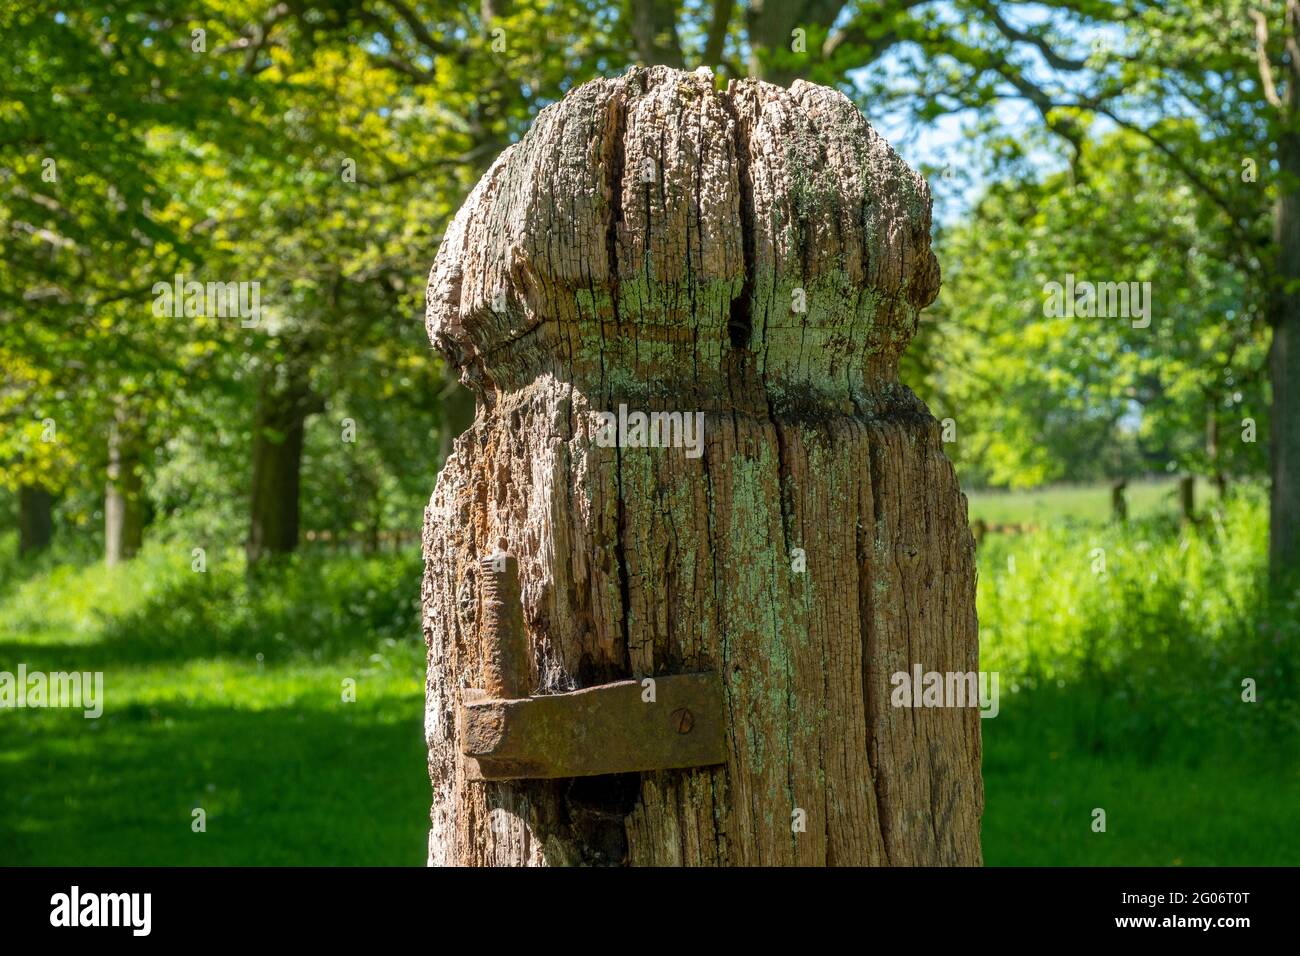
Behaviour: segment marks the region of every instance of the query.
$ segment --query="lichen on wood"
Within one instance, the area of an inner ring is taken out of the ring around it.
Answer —
[[[712,75],[656,67],[583,84],[540,113],[527,135],[497,158],[448,228],[429,279],[427,331],[477,396],[477,417],[441,471],[425,520],[424,629],[429,648],[426,729],[434,794],[429,859],[434,864],[979,864],[980,716],[974,708],[899,709],[890,705],[890,677],[919,663],[928,671],[978,670],[975,572],[965,504],[933,418],[898,378],[898,362],[940,281],[930,242],[929,189],[840,93],[797,80],[790,89],[745,79],[717,91]],[[554,781],[470,782],[457,749],[456,707],[465,689],[481,687],[491,655],[484,643],[481,560],[505,542],[517,559],[536,692],[557,692],[629,678],[707,670],[721,675],[729,721],[728,763],[715,768]],[[606,447],[596,440],[602,414],[619,408],[704,414],[704,454],[692,458],[678,448]]]

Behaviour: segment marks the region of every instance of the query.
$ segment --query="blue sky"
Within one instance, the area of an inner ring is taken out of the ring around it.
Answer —
[[[913,167],[927,171],[934,196],[934,217],[937,224],[949,223],[961,217],[987,184],[978,139],[969,132],[982,117],[971,111],[945,115],[922,124],[900,111],[872,110],[868,104],[868,117],[876,128]],[[1043,126],[1035,106],[1023,100],[1010,99],[993,104],[991,111],[999,126],[1027,143]],[[1124,37],[1119,28],[1073,30],[1070,45],[1057,50],[1064,55],[1085,56],[1096,42],[1119,47]],[[1036,3],[1019,3],[1002,13],[1007,21],[1022,29],[1048,23],[1054,14],[1047,7]],[[1039,52],[1022,44],[1025,49],[1016,51],[1031,80],[1051,90],[1061,75],[1050,69]],[[905,90],[912,83],[897,47],[887,52],[873,69],[890,78],[891,85]],[[1058,143],[1052,149],[1035,146],[1029,150],[1030,163],[1044,172],[1061,170],[1065,163]],[[947,1],[927,7],[945,20],[957,24],[962,15]],[[1093,129],[1100,134],[1112,125],[1108,121],[1099,121]],[[933,171],[952,167],[952,178],[944,178]],[[863,74],[850,75],[850,79],[858,83]]]

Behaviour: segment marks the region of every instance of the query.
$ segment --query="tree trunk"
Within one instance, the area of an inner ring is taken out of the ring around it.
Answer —
[[[1195,477],[1189,475],[1179,478],[1178,495],[1181,519],[1186,523],[1196,523],[1195,502]]]
[[[1111,491],[1112,519],[1119,523],[1125,523],[1128,518],[1128,507],[1126,497],[1127,479],[1122,479],[1113,480]]]
[[[455,438],[466,430],[474,420],[475,410],[473,393],[459,383],[459,379],[452,366],[448,365],[444,368],[445,384],[439,394],[439,468],[445,463],[450,455]]]
[[[1269,565],[1273,580],[1280,583],[1300,573],[1300,295],[1280,294],[1283,300],[1273,332],[1270,360],[1273,398],[1271,417],[1270,444],[1272,479],[1270,511]],[[1292,229],[1300,228],[1300,220],[1291,212]],[[1295,240],[1295,255],[1300,256],[1300,235]],[[1300,282],[1299,267],[1290,281]]]
[[[1270,531],[1269,560],[1271,577],[1275,584],[1287,583],[1300,575],[1300,132],[1295,128],[1300,107],[1300,64],[1293,61],[1289,63],[1284,108],[1278,140],[1279,181],[1275,228],[1277,256],[1272,307],[1273,336],[1270,356],[1272,399],[1270,438],[1272,485],[1270,500]],[[1300,40],[1300,20],[1289,6],[1286,19],[1289,38]]]
[[[51,492],[42,486],[22,485],[19,490],[19,557],[23,558],[34,555],[47,549],[52,539],[53,529],[52,509],[54,497]]]
[[[383,537],[382,524],[383,504],[381,495],[377,494],[372,499],[370,517],[367,530],[367,549],[370,554],[377,554],[381,550]]]
[[[792,30],[801,25],[798,5],[780,0],[753,0],[745,6],[746,33],[749,43],[748,69],[751,76],[782,85],[788,85],[798,74],[798,62],[792,48]]]
[[[114,566],[135,556],[142,545],[143,530],[145,522],[140,450],[138,441],[132,436],[120,412],[109,431],[107,479],[105,490],[105,561],[108,566]]]
[[[638,60],[645,65],[664,65],[681,68],[684,64],[676,23],[677,4],[672,0],[632,0],[630,7],[630,31],[636,47]]]
[[[1228,491],[1228,480],[1223,464],[1220,437],[1220,427],[1217,412],[1217,405],[1212,396],[1207,398],[1206,441],[1207,460],[1209,464],[1210,478],[1216,489],[1220,505],[1226,499]]]
[[[840,93],[798,82],[789,90],[745,80],[718,94],[710,76],[656,68],[583,85],[541,114],[530,132],[494,164],[450,226],[429,280],[429,331],[479,398],[477,417],[442,470],[425,516],[424,622],[429,651],[426,727],[433,792],[431,864],[979,864],[980,720],[975,707],[896,707],[897,674],[978,671],[974,546],[954,472],[943,453],[938,424],[897,377],[898,359],[937,288],[928,189]],[[543,696],[619,680],[704,671],[717,676],[726,708],[726,760],[718,766],[553,780],[475,781],[458,739],[468,688],[483,688],[494,653],[479,561],[503,546],[518,556],[530,687]],[[660,448],[618,420],[640,412],[682,412],[682,423],[703,417],[699,449],[683,429]]]
[[[323,404],[310,387],[301,353],[295,353],[294,357],[275,370],[263,384],[256,411],[252,453],[253,465],[249,536],[246,546],[248,561],[254,562],[271,555],[289,553],[296,549],[299,541],[300,479],[305,423],[308,416],[323,410]]]
[[[814,45],[832,28],[845,4],[839,0],[750,0],[744,6],[746,33],[749,44],[748,69],[750,76],[781,85],[788,85],[797,77],[806,76],[814,62],[822,57],[822,50]],[[865,67],[871,64],[865,61],[859,65]]]

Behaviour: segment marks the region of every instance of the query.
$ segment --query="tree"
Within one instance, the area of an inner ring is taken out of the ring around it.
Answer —
[[[925,331],[934,361],[926,383],[944,415],[953,415],[959,435],[953,449],[967,480],[1021,486],[1053,480],[1097,481],[1168,469],[1209,475],[1225,486],[1230,474],[1261,475],[1267,469],[1256,444],[1230,440],[1247,418],[1267,428],[1266,390],[1268,331],[1245,272],[1234,260],[1230,239],[1210,229],[1217,214],[1156,149],[1132,133],[1117,131],[1085,144],[1080,158],[1090,175],[1080,184],[1068,173],[1010,178],[991,187],[966,221],[940,236],[941,259],[950,265],[935,321]],[[1099,302],[1071,301],[1069,310],[1051,308],[1050,285],[1097,289]]]
[[[1275,582],[1300,575],[1300,383],[1300,270],[1300,2],[1285,0],[1279,30],[1261,11],[1249,11],[1255,27],[1256,53],[1259,75],[1258,88],[1270,108],[1265,113],[1269,135],[1276,152],[1277,174],[1273,216],[1273,244],[1266,249],[1265,260],[1270,266],[1268,315],[1272,325],[1271,378],[1273,393],[1273,424],[1271,442],[1273,480],[1270,527],[1270,565]]]
[[[416,351],[422,288],[410,279],[421,272],[440,225],[480,170],[546,90],[561,84],[571,66],[546,57],[523,37],[555,32],[547,12],[486,3],[471,17],[454,4],[365,3],[349,8],[311,3],[289,10],[270,24],[252,23],[244,31],[243,68],[268,90],[266,100],[284,106],[292,163],[277,155],[240,158],[231,168],[237,189],[225,182],[217,238],[234,251],[229,267],[253,271],[268,288],[270,322],[247,338],[246,376],[256,383],[248,555],[253,560],[297,547],[304,443],[311,417],[329,411],[336,421],[369,408],[371,417],[356,420],[358,443],[382,439],[398,422],[377,409],[401,395],[425,412],[442,374],[429,355]],[[431,414],[423,428],[413,415],[405,419],[403,472],[419,473],[409,460],[411,447],[437,449],[430,436]],[[396,384],[374,375],[373,368],[387,361],[401,374]],[[459,430],[468,421],[462,403],[450,403],[460,414],[442,427]],[[382,478],[372,469],[365,481],[377,495]],[[250,207],[265,211],[255,219],[239,214]],[[385,458],[370,454],[371,469]],[[398,458],[389,451],[389,473]]]
[[[180,380],[202,380],[204,349],[196,341],[194,326],[153,310],[153,285],[200,258],[204,227],[189,198],[173,190],[178,173],[192,157],[174,147],[178,130],[221,143],[236,137],[227,103],[241,92],[238,80],[193,68],[191,30],[169,18],[175,5],[86,4],[59,13],[13,4],[0,11],[5,36],[20,39],[7,80],[13,98],[0,115],[0,174],[9,182],[0,215],[0,351],[38,371],[18,378],[7,403],[19,422],[36,413],[58,439],[40,443],[68,448],[61,473],[42,467],[37,442],[1,463],[11,483],[34,470],[46,470],[39,493],[25,498],[40,505],[69,484],[95,484],[105,495],[105,553],[110,563],[135,551],[145,519],[142,490],[153,440],[167,427]]]

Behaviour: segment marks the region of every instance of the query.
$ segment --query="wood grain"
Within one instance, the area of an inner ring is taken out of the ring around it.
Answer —
[[[429,863],[473,865],[978,864],[982,796],[978,710],[891,708],[889,676],[918,662],[927,670],[978,670],[974,551],[962,496],[932,416],[898,378],[898,362],[940,280],[930,243],[930,192],[842,94],[798,81],[789,90],[747,79],[716,91],[712,76],[657,67],[584,84],[541,113],[529,132],[494,163],[448,228],[429,280],[427,330],[477,396],[477,416],[441,472],[425,518],[424,628],[429,650],[426,726],[433,794]],[[559,692],[630,678],[707,670],[721,674],[729,723],[727,764],[716,768],[551,781],[470,782],[457,747],[456,706],[464,689],[484,686],[480,559],[504,544],[518,557],[534,694]],[[598,414],[623,405],[641,411],[703,412],[705,443],[698,458],[681,448],[600,447]]]

